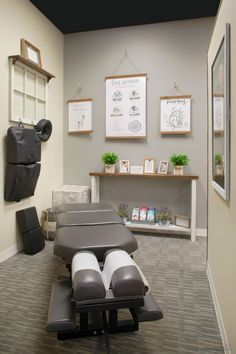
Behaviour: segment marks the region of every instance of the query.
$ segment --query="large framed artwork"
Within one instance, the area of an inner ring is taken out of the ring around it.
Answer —
[[[226,200],[230,200],[230,25],[226,24],[224,32],[217,51],[211,66],[211,81],[212,127],[212,187]]]
[[[147,74],[135,74],[131,75],[127,75],[106,77],[106,139],[142,139],[146,137],[146,84]]]

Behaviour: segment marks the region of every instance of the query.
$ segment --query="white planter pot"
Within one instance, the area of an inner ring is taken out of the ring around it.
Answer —
[[[223,174],[223,169],[222,165],[216,165],[215,172],[216,175],[218,176],[222,176]]]
[[[183,167],[185,166],[181,165],[176,165],[175,167],[174,165],[173,174],[176,175],[183,175]]]
[[[170,220],[159,220],[159,222],[158,222],[160,226],[169,226],[170,224]]]
[[[105,173],[110,173],[108,174],[112,173],[115,173],[115,164],[107,165],[105,163]]]

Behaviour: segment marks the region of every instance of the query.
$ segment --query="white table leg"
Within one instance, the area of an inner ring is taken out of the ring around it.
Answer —
[[[91,176],[91,202],[93,203],[100,202],[100,177],[98,176]]]
[[[194,179],[192,179],[191,184],[191,241],[195,241],[196,239],[196,180]]]

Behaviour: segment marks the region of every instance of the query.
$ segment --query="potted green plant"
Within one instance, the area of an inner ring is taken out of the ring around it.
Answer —
[[[158,222],[160,226],[167,226],[169,225],[171,220],[171,216],[169,211],[167,207],[163,207],[159,210],[158,210],[157,214]]]
[[[118,159],[118,155],[113,152],[105,152],[102,156],[102,162],[104,163],[105,167],[105,173],[115,173],[115,164],[117,163]]]
[[[128,204],[122,203],[119,205],[118,214],[121,218],[122,218],[124,223],[126,223],[128,220],[129,213],[128,210]]]
[[[174,175],[183,175],[183,166],[188,165],[189,161],[190,161],[187,155],[185,154],[173,154],[170,156],[170,160],[173,165],[173,171]]]
[[[223,174],[223,162],[222,155],[220,153],[216,153],[215,156],[215,174],[218,176],[222,176]]]

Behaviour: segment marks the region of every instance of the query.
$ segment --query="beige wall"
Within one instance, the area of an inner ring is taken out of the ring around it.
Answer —
[[[39,216],[41,215],[41,210],[47,207],[51,206],[51,192],[52,188],[62,185],[63,175],[63,135],[62,131],[63,127],[63,117],[62,113],[63,103],[63,53],[64,37],[62,33],[51,23],[27,0],[0,0],[0,41],[1,45],[0,66],[1,87],[0,92],[0,136],[1,140],[0,151],[0,218],[1,222],[0,229],[0,258],[7,256],[9,251],[14,251],[16,243],[20,240],[16,224],[15,211],[32,206],[36,206]],[[3,191],[4,191],[5,157],[4,140],[8,127],[12,125],[9,121],[9,71],[8,56],[13,55],[20,54],[20,41],[21,37],[26,39],[40,49],[42,60],[43,68],[57,77],[49,82],[48,99],[48,119],[52,120],[53,128],[53,132],[51,137],[48,142],[42,143],[41,171],[34,196],[23,200],[19,202],[8,203],[4,202]]]
[[[232,354],[236,352],[236,338],[235,334],[236,322],[236,181],[236,161],[235,157],[236,147],[236,72],[236,0],[223,0],[211,41],[208,54],[209,66],[208,70],[209,72],[209,101],[210,103],[211,91],[210,84],[211,80],[210,65],[212,62],[225,29],[225,23],[230,23],[231,27],[231,38],[230,42],[231,48],[231,140],[230,178],[231,180],[230,195],[230,203],[223,200],[215,190],[211,187],[211,144],[209,146],[209,212],[208,225],[209,229],[208,256],[208,266],[211,274],[223,321],[229,346]],[[211,131],[211,106],[209,103],[209,132]],[[209,142],[211,143],[211,134],[209,133]]]

